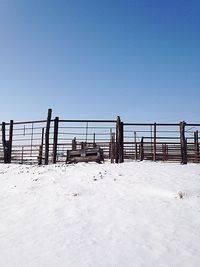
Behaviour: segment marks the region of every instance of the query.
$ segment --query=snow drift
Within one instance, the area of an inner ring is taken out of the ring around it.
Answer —
[[[200,223],[200,166],[193,164],[182,166],[178,164],[142,162],[132,162],[120,164],[111,164],[107,163],[100,165],[93,163],[88,164],[40,166],[0,165],[0,266],[4,267],[52,267],[56,266],[71,267],[104,267],[163,266],[184,267],[199,266],[200,258],[200,247],[199,243],[200,235],[199,227]]]

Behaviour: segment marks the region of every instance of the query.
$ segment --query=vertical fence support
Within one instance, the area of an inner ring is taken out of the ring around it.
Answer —
[[[76,137],[74,137],[74,139],[72,141],[72,150],[76,150],[77,148],[77,144]]]
[[[113,162],[114,164],[115,154],[115,135],[111,132],[110,138],[109,151],[109,156],[112,164]]]
[[[59,117],[55,117],[54,124],[54,139],[53,143],[54,141],[53,146],[53,164],[55,164],[57,159],[57,152],[58,136],[58,129],[59,121]]]
[[[154,123],[154,138],[153,151],[153,161],[156,161],[156,137],[157,139],[156,134],[156,123]]]
[[[198,134],[198,129],[195,133],[194,131],[194,143],[195,157],[195,162],[198,163],[200,159],[199,158],[199,144],[198,137],[199,139]]]
[[[12,147],[13,133],[13,120],[10,120],[10,123],[9,136],[8,151],[8,163],[11,163],[12,153]]]
[[[186,122],[184,121],[182,122],[180,122],[180,137],[181,153],[181,164],[187,164],[187,141],[185,137],[185,128]]]
[[[112,143],[111,145],[112,139],[112,129],[110,129],[110,135],[109,148],[109,159],[111,159],[111,149]],[[112,164],[112,159],[111,162]]]
[[[4,154],[4,163],[11,163],[12,148],[13,132],[13,120],[11,120],[10,123],[9,136],[9,140],[6,140],[6,123],[4,122],[2,122],[2,142]]]
[[[143,147],[144,142],[144,138],[142,136],[141,140],[140,147],[139,153],[140,151],[140,161],[143,161],[144,159],[144,145]]]
[[[93,137],[93,148],[97,147],[96,146],[96,136],[94,132]]]
[[[116,145],[115,154],[116,152],[115,159],[115,163],[119,163],[119,149],[120,145],[119,141],[120,129],[120,121],[121,123],[120,118],[118,115],[116,123]]]
[[[46,126],[45,141],[45,165],[48,165],[49,161],[49,139],[50,127],[51,119],[52,109],[48,109],[47,123]]]
[[[136,131],[134,131],[134,137],[135,151],[135,161],[137,161],[137,148],[136,135]]]
[[[168,160],[168,145],[166,145],[166,160]]]
[[[4,163],[8,163],[8,143],[10,142],[6,141],[6,129],[5,124],[6,126],[5,122],[2,122],[2,142],[4,154]]]
[[[42,128],[42,131],[41,144],[39,147],[39,152],[38,161],[38,165],[42,165],[43,150],[44,138],[44,128]]]
[[[120,124],[120,137],[119,135],[120,143],[119,158],[119,162],[122,163],[124,162],[124,126],[122,121]]]
[[[124,162],[124,149],[123,144],[124,146],[123,128],[124,128],[123,125],[123,121],[122,123],[119,116],[117,117],[116,126],[116,152],[115,161],[116,163],[120,163]]]
[[[31,147],[30,156],[32,157],[33,143],[33,137],[34,127],[34,123],[32,123],[31,132]]]

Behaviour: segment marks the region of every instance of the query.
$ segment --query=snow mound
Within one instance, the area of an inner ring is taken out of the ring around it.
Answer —
[[[193,164],[182,166],[178,164],[142,162],[130,162],[122,164],[111,164],[107,163],[99,165],[94,163],[71,165],[33,166],[11,165],[0,165],[0,249],[1,253],[0,266],[4,267],[37,267],[41,266],[48,267],[105,267],[162,266],[184,267],[189,266],[199,266],[200,258],[199,232],[200,218],[200,166]]]

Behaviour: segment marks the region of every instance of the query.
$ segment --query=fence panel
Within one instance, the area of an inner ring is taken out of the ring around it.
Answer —
[[[28,122],[19,122],[13,123],[13,132],[12,151],[11,162],[14,163],[22,163],[20,164],[27,163],[34,164],[38,163],[39,149],[40,146],[43,142],[43,148],[45,145],[44,137],[42,141],[42,134],[45,129],[46,125],[46,121],[30,121]],[[43,150],[43,159],[44,157],[44,148]],[[7,127],[9,127],[9,124],[7,124]]]
[[[75,140],[78,149],[81,148],[81,144],[84,143],[92,147],[95,142],[95,145],[99,146],[103,149],[105,158],[109,158],[109,150],[111,135],[112,133],[115,134],[116,128],[116,121],[105,121],[79,120],[59,120],[58,132],[57,149],[57,153],[56,162],[61,163],[66,163],[67,151],[72,149],[73,140]]]
[[[199,145],[200,133],[200,124],[172,123],[163,124],[163,123],[122,123],[119,116],[116,120],[62,120],[57,117],[52,120],[50,114],[51,110],[49,109],[47,120],[18,122],[12,122],[0,124],[1,129],[0,134],[0,163],[5,162],[5,149],[12,150],[11,157],[11,162],[14,163],[42,164],[46,163],[65,163],[67,156],[67,150],[71,150],[73,146],[80,149],[83,143],[89,146],[98,146],[104,150],[104,159],[109,159],[113,162],[121,162],[129,160],[149,160],[154,161],[189,162],[200,163],[200,149]],[[10,163],[9,152],[7,155],[7,162]]]
[[[124,123],[124,158],[126,159],[139,160],[140,158],[141,141],[143,137],[144,160],[163,161],[172,161],[181,162],[181,158],[182,156],[181,152],[180,133],[180,124],[171,124],[153,123],[149,124],[135,123]],[[188,162],[199,162],[200,158],[199,151],[199,136],[200,124],[186,124],[185,129],[185,140],[187,144],[187,158]]]

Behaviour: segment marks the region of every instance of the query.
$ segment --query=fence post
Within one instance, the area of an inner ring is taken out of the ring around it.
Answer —
[[[8,150],[8,163],[11,163],[12,153],[12,147],[13,133],[13,120],[10,120],[10,124],[9,135]]]
[[[6,140],[6,135],[5,122],[2,122],[2,142],[4,154],[4,163],[8,163],[8,142]]]
[[[137,161],[137,148],[136,135],[136,131],[134,131],[134,137],[135,151],[135,161]]]
[[[166,145],[166,160],[168,160],[168,145]]]
[[[185,137],[185,128],[186,122],[184,121],[182,122],[180,122],[180,137],[181,153],[181,164],[187,164],[187,141]]]
[[[124,126],[122,121],[120,124],[120,137],[119,135],[120,143],[119,158],[119,162],[122,163],[124,162]]]
[[[110,139],[109,150],[110,148],[109,154],[111,161],[111,163],[114,163],[115,155],[115,136],[111,131]]]
[[[154,123],[154,140],[153,153],[153,161],[156,161],[156,137],[157,139],[156,134],[156,123]]]
[[[117,117],[116,126],[116,152],[115,161],[116,163],[120,163],[124,162],[124,155],[123,142],[124,144],[123,138],[124,140],[123,135],[123,121],[122,123],[119,116]]]
[[[74,137],[74,139],[72,141],[72,150],[76,150],[77,148],[77,144],[76,137]]]
[[[42,155],[43,149],[41,144],[39,147],[39,152],[38,161],[38,165],[42,165]]]
[[[55,117],[54,124],[54,136],[53,151],[53,164],[57,163],[56,162],[57,156],[57,151],[58,135],[58,129],[59,121],[59,117]]]
[[[97,145],[96,144],[96,136],[94,132],[93,137],[93,147],[94,149]]]
[[[120,118],[121,117],[117,116],[116,127],[116,147],[115,154],[116,152],[115,159],[115,163],[119,163],[119,149],[120,145],[119,142],[120,128],[120,121],[121,123]]]
[[[48,109],[47,123],[46,126],[45,141],[45,165],[48,165],[49,161],[49,139],[50,127],[51,119],[52,109]]]
[[[144,140],[144,136],[143,138],[142,136],[140,146],[140,152],[139,150],[140,154],[140,161],[143,161],[144,159],[144,148],[143,144]]]
[[[194,144],[195,156],[195,160],[198,164],[199,160],[199,148],[198,133],[198,129],[195,133],[194,131]]]
[[[42,165],[42,161],[43,151],[44,137],[44,128],[42,128],[41,144],[39,147],[39,152],[38,161],[38,165]]]

